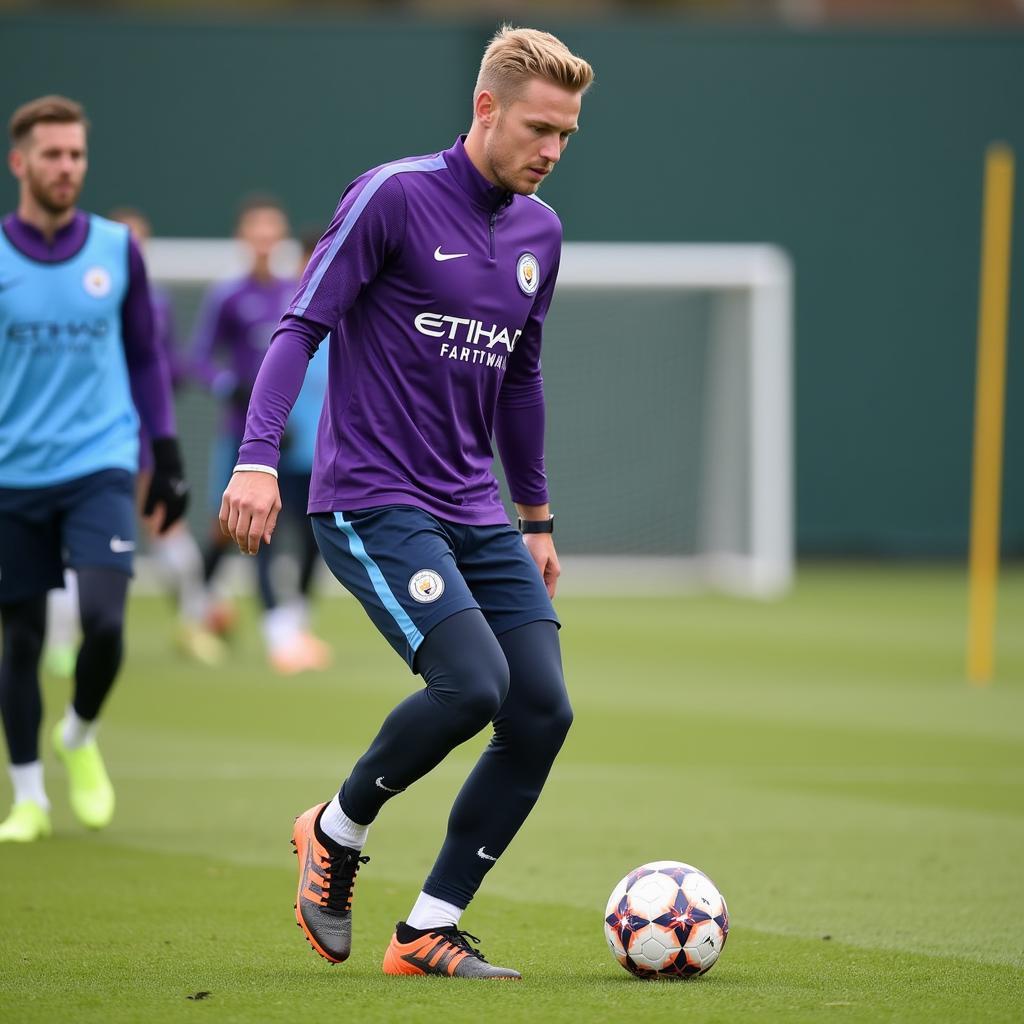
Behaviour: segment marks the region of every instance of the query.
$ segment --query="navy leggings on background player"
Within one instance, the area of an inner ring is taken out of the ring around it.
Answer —
[[[271,262],[276,249],[288,236],[289,224],[282,206],[269,196],[253,195],[242,203],[236,223],[236,236],[252,262],[244,278],[217,283],[205,295],[196,327],[192,353],[193,373],[222,404],[222,424],[212,444],[208,492],[212,500],[213,532],[204,555],[204,579],[212,588],[218,567],[230,544],[217,525],[220,496],[229,481],[242,439],[249,395],[277,324],[295,290],[296,281],[276,276]],[[326,384],[326,352],[313,362],[289,424],[289,441],[281,467],[282,487],[289,489],[289,507],[286,517],[292,521],[300,550],[299,591],[282,602],[273,572],[274,554],[267,549],[256,558],[257,587],[263,611],[262,626],[268,659],[274,670],[284,674],[327,668],[331,659],[330,648],[311,633],[309,596],[317,555],[305,514],[316,427]],[[224,628],[235,616],[224,600],[212,604],[210,622]],[[304,238],[303,267],[316,239],[306,249]]]
[[[124,571],[93,566],[79,568],[79,608],[83,637],[76,659],[77,684],[72,698],[72,708],[79,719],[89,722],[97,719],[122,661],[124,612],[129,577]],[[0,706],[11,763],[15,766],[29,764],[39,759],[39,732],[42,724],[43,706],[39,687],[22,685],[37,670],[46,630],[46,595],[37,596],[3,604],[2,631],[5,656],[0,666]]]

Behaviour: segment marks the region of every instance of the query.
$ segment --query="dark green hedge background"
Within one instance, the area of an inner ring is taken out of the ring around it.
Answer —
[[[968,516],[982,166],[986,143],[1002,137],[1024,155],[1024,34],[1015,32],[885,33],[694,27],[684,21],[545,23],[596,66],[599,81],[585,101],[581,132],[544,192],[574,240],[772,241],[791,252],[797,273],[796,413],[798,541],[801,552],[947,555],[965,551]],[[44,92],[61,91],[84,101],[94,122],[91,170],[83,205],[101,211],[120,203],[135,203],[151,213],[158,234],[222,236],[230,232],[235,202],[247,190],[269,189],[285,200],[297,225],[325,222],[348,180],[373,163],[443,148],[468,125],[476,65],[492,24],[336,21],[184,22],[72,16],[0,16],[0,82],[7,109]],[[1004,502],[1004,551],[1024,554],[1024,286],[1024,200],[1018,183]],[[10,179],[1,198],[8,209],[17,195]]]

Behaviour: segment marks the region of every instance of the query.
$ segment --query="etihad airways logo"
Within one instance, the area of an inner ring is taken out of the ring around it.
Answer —
[[[414,324],[417,331],[426,336],[436,338],[443,338],[463,346],[483,346],[490,350],[500,345],[504,347],[509,354],[513,351],[522,331],[518,330],[510,331],[509,327],[500,327],[496,324],[486,325],[481,321],[474,319],[430,312],[424,312],[416,316]]]
[[[62,322],[56,321],[15,321],[7,324],[6,338],[13,343],[54,342],[52,341],[101,339],[107,336],[110,330],[110,325],[106,318],[97,318],[93,320],[71,321]]]

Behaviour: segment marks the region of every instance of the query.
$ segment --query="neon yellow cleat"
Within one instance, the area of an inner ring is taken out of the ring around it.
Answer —
[[[182,623],[177,634],[177,643],[180,650],[191,659],[209,667],[215,667],[223,663],[226,657],[227,651],[223,640],[211,631],[192,623]]]
[[[53,745],[58,756],[65,766],[68,777],[70,803],[75,816],[88,828],[101,829],[107,826],[113,818],[115,803],[114,791],[95,740],[71,750],[64,746],[61,733],[61,723],[57,722],[52,735]]]
[[[32,800],[24,800],[14,804],[9,815],[0,825],[0,842],[15,842],[24,843],[33,842],[52,835],[52,827],[48,811]]]

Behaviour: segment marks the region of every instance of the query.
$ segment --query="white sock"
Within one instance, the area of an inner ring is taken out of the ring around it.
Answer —
[[[79,606],[77,580],[77,575],[71,568],[64,571],[64,588],[50,591],[47,598],[47,646],[52,647],[71,647],[77,644],[79,633]]]
[[[417,929],[446,928],[457,926],[464,909],[429,895],[421,891],[416,902],[406,921],[407,926]]]
[[[9,765],[9,772],[14,792],[13,799],[14,804],[27,800],[32,801],[46,810],[50,810],[50,804],[45,791],[43,775],[43,766],[41,761],[37,760],[26,764],[16,765]]]
[[[280,606],[264,613],[262,626],[266,646],[271,653],[286,650],[294,643],[298,635],[294,616],[287,606]]]
[[[300,595],[288,602],[287,606],[292,616],[295,629],[299,632],[308,632],[310,617],[308,602]]]
[[[369,826],[356,823],[346,815],[340,806],[339,797],[336,795],[325,807],[320,819],[320,828],[328,836],[340,844],[355,850],[362,850],[368,834]]]
[[[184,622],[192,624],[203,624],[211,600],[203,578],[203,565],[201,552],[192,534],[186,528],[174,529],[169,535],[156,538],[153,542],[153,547],[158,563],[178,601],[179,613]]]
[[[61,728],[62,741],[66,749],[75,749],[84,745],[94,739],[98,725],[98,721],[87,721],[79,717],[70,704],[65,713]]]

